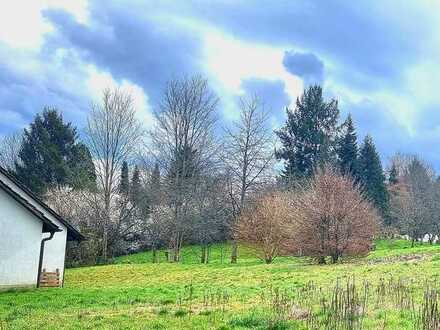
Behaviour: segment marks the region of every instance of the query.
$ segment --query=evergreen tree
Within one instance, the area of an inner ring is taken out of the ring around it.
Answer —
[[[393,185],[398,183],[398,173],[396,165],[393,163],[389,173],[389,177],[388,181],[390,185]]]
[[[375,205],[385,220],[388,215],[389,195],[385,183],[385,179],[379,155],[373,142],[371,136],[367,135],[364,140],[363,144],[360,149],[359,158],[359,169],[358,173],[359,181],[367,198]]]
[[[342,131],[342,136],[338,140],[337,148],[338,160],[338,164],[342,174],[351,176],[356,178],[358,155],[357,137],[351,115],[349,114],[347,118],[341,127]]]
[[[30,125],[29,129],[24,130],[23,140],[19,153],[19,157],[20,161],[16,163],[16,174],[24,184],[37,194],[43,194],[50,186],[67,185],[77,188],[81,188],[95,181],[95,172],[93,162],[89,152],[85,146],[77,141],[77,136],[76,129],[69,123],[65,124],[61,115],[55,108],[45,108],[42,114],[37,114],[34,120]]]
[[[141,188],[140,173],[139,169],[137,165],[135,165],[132,176],[130,190],[131,195],[131,199],[133,203],[137,203],[138,202],[140,198]]]
[[[121,170],[120,178],[119,191],[121,194],[121,195],[128,196],[130,187],[129,178],[129,170],[128,165],[126,161],[123,161],[122,165]]]
[[[90,151],[85,144],[79,142],[74,145],[72,153],[73,155],[69,161],[68,159],[68,165],[70,169],[71,174],[69,180],[68,178],[69,185],[76,189],[84,189],[82,188],[95,189],[96,187],[96,177],[95,168]]]
[[[168,171],[168,179],[179,187],[185,185],[186,181],[191,179],[196,176],[199,172],[197,161],[197,151],[192,150],[190,146],[184,146],[177,149],[173,158],[171,161],[170,167]]]
[[[295,110],[287,109],[287,120],[284,126],[276,132],[282,143],[282,148],[276,152],[277,158],[285,161],[286,163],[283,176],[287,177],[302,178],[311,176],[319,165],[333,160],[334,156],[335,143],[337,128],[337,124],[339,113],[337,101],[333,99],[328,102],[324,102],[321,86],[312,86],[305,90],[303,94],[296,102]]]
[[[150,177],[149,188],[151,199],[150,197],[152,205],[157,205],[160,203],[161,187],[161,181],[159,165],[160,164],[156,163]]]

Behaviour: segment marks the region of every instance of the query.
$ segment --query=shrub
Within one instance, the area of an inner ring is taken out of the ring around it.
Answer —
[[[286,231],[286,226],[290,220],[291,216],[291,211],[288,194],[279,192],[274,192],[256,200],[253,205],[244,211],[239,219],[235,228],[235,237],[239,240],[255,249],[257,256],[268,264],[272,262],[279,254],[283,250],[284,246],[289,244],[291,237]]]
[[[335,170],[331,168],[325,168],[315,174],[302,192],[295,194],[292,198],[295,210],[292,214],[294,218],[290,232],[295,236],[293,251],[298,251],[303,255],[317,258],[321,263],[325,263],[325,258],[329,256],[336,263],[340,257],[345,255],[352,256],[364,255],[371,250],[374,236],[377,231],[379,220],[378,214],[370,202],[364,198],[359,187],[353,181],[350,177],[342,176]]]

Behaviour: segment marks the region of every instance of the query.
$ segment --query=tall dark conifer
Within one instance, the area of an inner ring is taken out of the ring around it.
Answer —
[[[389,195],[385,183],[385,179],[379,155],[373,142],[371,136],[367,135],[360,149],[359,158],[359,166],[358,177],[365,194],[379,210],[382,216],[386,219],[388,215]]]
[[[295,110],[287,109],[287,120],[284,126],[276,132],[283,146],[276,153],[277,158],[287,162],[283,173],[284,177],[302,178],[310,177],[319,165],[333,160],[334,156],[335,143],[339,113],[337,101],[333,99],[327,102],[323,98],[321,86],[312,86],[305,90],[302,96],[297,99]]]
[[[390,185],[393,185],[398,183],[398,171],[396,165],[393,163],[390,170],[389,175],[388,181]]]
[[[76,130],[71,123],[64,123],[61,114],[55,108],[45,108],[42,114],[37,114],[29,128],[24,130],[23,140],[19,153],[19,157],[20,161],[16,163],[16,173],[20,180],[36,193],[41,195],[50,187],[63,185],[67,185],[77,188],[81,188],[95,182],[95,170],[90,154],[85,146],[77,141],[77,135]]]
[[[96,177],[95,168],[90,151],[85,144],[79,142],[73,146],[73,155],[69,161],[68,160],[68,165],[71,171],[71,177],[68,184],[74,188],[78,189],[82,189],[86,188],[91,189],[96,189]]]
[[[160,203],[161,191],[161,181],[159,165],[160,164],[156,163],[150,177],[149,186],[150,197],[152,205],[155,206],[159,204]]]
[[[121,195],[128,196],[130,187],[129,176],[129,170],[128,165],[126,161],[123,161],[121,169],[120,180],[119,187],[119,191]]]
[[[344,175],[349,175],[356,178],[358,158],[358,150],[356,130],[355,130],[351,115],[349,114],[347,118],[341,127],[342,131],[342,135],[338,140],[337,146],[338,162],[339,167],[341,171]]]
[[[132,201],[135,203],[139,201],[141,192],[141,182],[140,173],[139,169],[137,165],[135,165],[132,176],[130,188],[130,192]]]

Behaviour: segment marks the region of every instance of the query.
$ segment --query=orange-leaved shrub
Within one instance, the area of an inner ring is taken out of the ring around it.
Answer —
[[[293,230],[292,234],[296,237],[294,249],[303,255],[317,258],[320,263],[325,263],[325,257],[331,257],[332,262],[337,262],[341,256],[359,256],[367,254],[372,248],[374,236],[378,230],[379,218],[377,211],[373,206],[363,195],[359,186],[348,176],[343,176],[336,170],[330,167],[326,167],[316,173],[313,178],[300,193],[294,195],[293,201],[295,210],[293,214]]]
[[[279,254],[310,256],[315,258],[321,263],[325,263],[327,257],[331,258],[332,262],[336,262],[343,256],[361,256],[366,254],[372,249],[374,237],[378,230],[379,217],[377,212],[373,206],[363,195],[360,188],[350,177],[341,175],[338,171],[329,166],[315,173],[313,178],[304,184],[302,188],[292,192],[273,192],[255,200],[253,204],[243,211],[235,228],[235,238],[254,248],[258,257],[270,264]]]
[[[287,229],[291,220],[291,207],[288,194],[281,192],[273,192],[257,199],[247,208],[242,213],[234,229],[235,238],[245,244],[252,247],[256,253],[257,257],[269,264],[290,244],[292,237]]]

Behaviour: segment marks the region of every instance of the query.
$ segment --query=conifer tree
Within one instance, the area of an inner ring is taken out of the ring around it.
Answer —
[[[140,173],[139,169],[137,165],[135,165],[132,176],[130,188],[131,199],[133,203],[136,203],[140,198],[141,188]]]
[[[338,158],[338,164],[342,174],[351,176],[355,178],[357,173],[358,151],[356,130],[355,130],[351,115],[349,114],[347,118],[341,127],[342,129],[342,136],[338,140],[337,150]]]
[[[45,108],[42,114],[37,114],[29,128],[24,130],[23,138],[19,153],[19,162],[16,162],[16,174],[22,182],[30,188],[35,193],[41,195],[50,187],[64,185],[68,185],[75,188],[81,188],[95,182],[95,169],[89,152],[85,146],[77,141],[77,135],[76,130],[71,123],[64,123],[62,116],[56,108]]]
[[[68,184],[72,187],[76,189],[96,189],[96,177],[95,168],[90,151],[84,143],[79,142],[73,146],[73,155],[69,161],[68,160],[68,165],[71,170],[71,177]]]
[[[160,203],[161,189],[161,182],[159,164],[156,162],[153,170],[150,177],[149,184],[150,197],[152,205],[155,206],[159,204]]]
[[[128,165],[126,161],[123,161],[121,169],[120,181],[119,188],[119,192],[123,195],[128,196],[130,187],[129,178],[129,170]]]
[[[389,177],[388,181],[390,185],[393,185],[398,183],[398,173],[396,165],[393,163],[389,173]]]
[[[339,113],[337,101],[333,99],[327,102],[323,98],[321,86],[314,85],[306,89],[301,97],[297,99],[295,109],[287,109],[287,120],[284,126],[276,132],[282,143],[282,148],[276,151],[277,158],[285,161],[286,163],[283,176],[287,177],[300,178],[310,177],[318,166],[326,162],[332,161],[334,157],[334,153],[338,119]]]
[[[366,196],[376,207],[379,211],[384,219],[386,219],[388,215],[389,196],[385,184],[385,179],[379,155],[374,144],[371,136],[367,135],[364,140],[363,144],[360,149],[359,158],[359,168],[358,175],[359,181]]]

